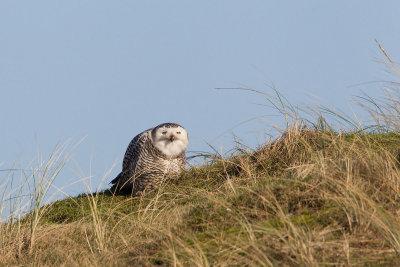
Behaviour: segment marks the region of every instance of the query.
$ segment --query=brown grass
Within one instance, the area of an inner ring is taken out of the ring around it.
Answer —
[[[141,198],[133,198],[102,193],[87,195],[56,202],[48,207],[35,231],[35,243],[31,245],[30,214],[18,224],[3,224],[1,230],[2,235],[0,265],[63,265],[74,266],[121,265],[214,266],[273,265],[296,266],[345,265],[398,265],[400,248],[399,192],[400,178],[398,156],[400,137],[396,134],[341,134],[309,128],[289,129],[280,139],[262,146],[253,153],[239,152],[225,159],[215,158],[205,166],[192,168],[176,180],[170,182],[158,191]]]
[[[321,116],[316,124],[304,124],[278,94],[277,100],[281,107],[280,111],[287,120],[287,128],[280,138],[264,144],[252,152],[239,147],[231,156],[223,157],[216,155],[210,156],[204,165],[191,167],[177,179],[170,181],[156,192],[140,197],[116,196],[106,192],[96,192],[67,199],[44,206],[34,205],[32,212],[23,217],[19,214],[11,214],[14,219],[0,225],[0,265],[79,266],[257,266],[400,266],[400,149],[399,118],[400,102],[393,94],[380,104],[370,99],[367,101],[371,108],[367,108],[376,124],[366,130],[350,122],[355,128],[348,132],[333,131]],[[337,115],[349,125],[347,118]]]

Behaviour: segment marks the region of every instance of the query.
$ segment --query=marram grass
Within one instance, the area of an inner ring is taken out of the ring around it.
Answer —
[[[374,134],[361,132],[343,134],[320,128],[304,127],[292,127],[281,138],[263,145],[251,152],[241,149],[226,158],[216,156],[203,166],[192,167],[183,173],[178,179],[170,181],[158,190],[143,197],[115,196],[107,192],[102,192],[68,198],[51,204],[40,210],[40,218],[34,211],[20,220],[3,224],[0,229],[0,265],[79,266],[323,266],[400,266],[400,167],[399,163],[400,135],[395,132]],[[31,228],[32,220],[37,223],[33,232]]]

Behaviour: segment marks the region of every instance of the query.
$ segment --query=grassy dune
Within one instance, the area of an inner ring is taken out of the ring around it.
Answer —
[[[145,266],[159,265],[168,266],[273,266],[324,266],[335,265],[400,266],[400,172],[399,165],[400,135],[394,131],[386,133],[338,133],[318,127],[292,127],[280,138],[251,151],[240,149],[227,158],[215,156],[205,166],[193,167],[182,174],[178,179],[170,181],[157,192],[153,192],[143,197],[115,196],[107,192],[102,192],[68,198],[43,207],[19,220],[1,225],[0,265],[37,265],[42,266],[57,265],[76,266],[93,265],[122,266],[126,265]],[[37,222],[33,230],[32,222]]]
[[[300,117],[297,110],[278,93],[273,97],[251,89],[247,91],[258,93],[280,112],[287,123],[285,132],[278,138],[253,149],[238,146],[230,156],[208,155],[208,162],[201,166],[192,166],[176,179],[169,181],[158,190],[142,197],[118,196],[105,192],[96,192],[69,198],[44,206],[44,200],[52,183],[62,168],[67,157],[62,146],[58,146],[49,160],[33,170],[29,178],[34,187],[28,204],[32,211],[25,215],[11,207],[11,217],[0,225],[0,265],[71,266],[325,266],[400,266],[400,92],[395,90],[380,102],[364,96],[361,105],[371,116],[371,123],[367,128],[345,115],[318,106],[314,123]],[[348,127],[346,131],[335,131],[321,115]],[[23,193],[17,190],[12,203],[22,203]],[[3,192],[0,210],[1,215],[8,200]],[[390,60],[391,65],[398,74],[400,70]]]

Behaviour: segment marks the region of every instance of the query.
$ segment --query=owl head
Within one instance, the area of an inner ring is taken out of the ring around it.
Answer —
[[[152,129],[151,134],[153,145],[164,154],[169,158],[173,158],[176,157],[186,150],[189,143],[187,131],[181,126],[175,123],[164,123],[159,125]]]

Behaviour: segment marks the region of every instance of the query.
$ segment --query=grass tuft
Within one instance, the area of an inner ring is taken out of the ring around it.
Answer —
[[[65,264],[74,265],[119,265],[208,266],[221,265],[226,266],[259,265],[263,266],[284,265],[367,265],[380,264],[399,265],[400,239],[399,200],[400,192],[400,173],[398,157],[400,136],[396,133],[378,134],[358,132],[354,133],[336,133],[332,131],[303,127],[286,131],[281,137],[250,152],[241,150],[226,158],[214,157],[203,166],[188,169],[178,179],[170,181],[159,190],[142,197],[118,196],[105,192],[91,193],[65,199],[40,207],[40,219],[34,220],[38,211],[33,211],[18,223],[20,238],[15,239],[16,231],[3,231],[0,264],[25,264],[34,262],[41,265]],[[32,219],[35,223],[35,243],[29,242]],[[17,227],[15,223],[2,224],[2,228]]]
[[[292,105],[287,105],[284,98],[276,92],[276,107],[287,122],[285,132],[277,138],[254,149],[238,144],[237,148],[229,157],[220,154],[210,155],[202,166],[192,166],[175,179],[170,180],[157,191],[138,197],[114,195],[107,191],[88,193],[47,204],[43,200],[66,159],[57,150],[47,163],[41,164],[31,175],[35,185],[31,202],[31,211],[27,214],[12,212],[9,219],[0,225],[0,265],[132,266],[344,266],[400,266],[400,135],[398,130],[400,103],[393,95],[382,103],[366,98],[374,123],[366,128],[339,113],[336,119],[353,128],[346,131],[335,130],[319,112],[314,123],[306,123]],[[22,196],[13,197],[18,205]],[[8,200],[3,192],[2,205]],[[331,117],[335,111],[326,110]]]

